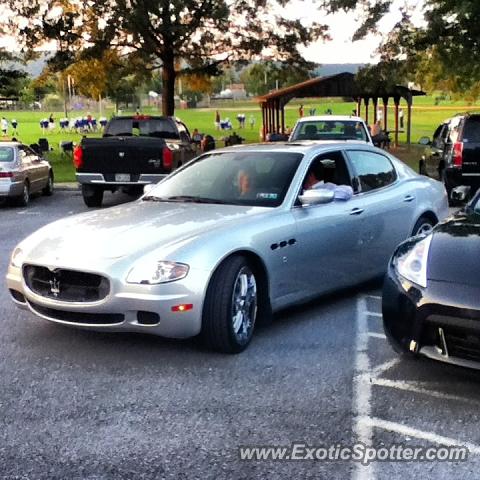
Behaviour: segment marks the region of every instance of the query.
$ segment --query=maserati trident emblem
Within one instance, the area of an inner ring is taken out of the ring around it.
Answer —
[[[119,157],[122,158],[125,156],[125,152],[120,151],[119,153]]]
[[[50,286],[50,290],[51,294],[55,297],[59,297],[58,296],[60,292],[60,281],[55,275],[52,280],[49,281]]]

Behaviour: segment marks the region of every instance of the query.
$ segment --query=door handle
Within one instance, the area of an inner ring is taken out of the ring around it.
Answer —
[[[355,208],[351,210],[350,215],[359,215],[363,213],[364,211],[364,209],[359,208]]]
[[[403,201],[406,202],[412,202],[415,198],[415,197],[411,195],[406,195],[408,196],[405,196]]]

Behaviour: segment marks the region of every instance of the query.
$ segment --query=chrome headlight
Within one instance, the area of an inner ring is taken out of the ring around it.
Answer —
[[[21,268],[25,256],[23,250],[17,246],[12,253],[11,258],[11,262],[10,260],[11,265],[17,268]]]
[[[397,258],[395,265],[398,273],[406,279],[422,287],[427,288],[427,264],[430,245],[432,240],[432,236],[431,234],[426,237],[414,245],[413,248]]]
[[[168,261],[154,261],[150,260],[143,260],[136,265],[134,267],[129,273],[127,277],[127,283],[144,284],[157,284],[176,281],[182,279],[188,274],[189,266],[185,264]]]

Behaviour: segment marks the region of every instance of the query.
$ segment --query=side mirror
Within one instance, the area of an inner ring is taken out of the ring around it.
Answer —
[[[471,187],[469,186],[460,186],[453,188],[451,192],[451,200],[458,202],[465,202],[468,200],[470,193]]]
[[[144,195],[146,195],[152,191],[155,187],[157,185],[153,184],[145,184],[143,190]]]
[[[429,139],[430,138],[425,136],[420,138],[418,143],[421,145],[427,146],[431,144],[431,140]]]
[[[304,191],[302,195],[299,196],[299,200],[303,206],[312,205],[317,205],[331,203],[334,199],[334,191],[323,188],[319,188],[317,189],[311,189]]]

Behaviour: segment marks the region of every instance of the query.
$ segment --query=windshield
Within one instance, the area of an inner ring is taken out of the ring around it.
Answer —
[[[2,146],[1,148],[0,146],[0,163],[5,163],[12,162],[14,159],[14,149],[11,147],[6,147]]]
[[[189,164],[183,169],[172,175],[159,184],[144,197],[144,201],[169,201],[234,204],[241,205],[274,207],[279,206],[283,201],[290,184],[303,155],[298,153],[280,152],[247,152],[234,151],[222,153],[210,153]]]
[[[167,118],[152,118],[144,117],[139,119],[133,118],[115,118],[110,121],[105,130],[104,136],[145,136],[172,139],[179,139],[179,134],[175,127],[174,122]]]
[[[291,138],[291,141],[298,140],[358,140],[366,142],[368,138],[363,123],[352,120],[308,120],[297,124]]]

